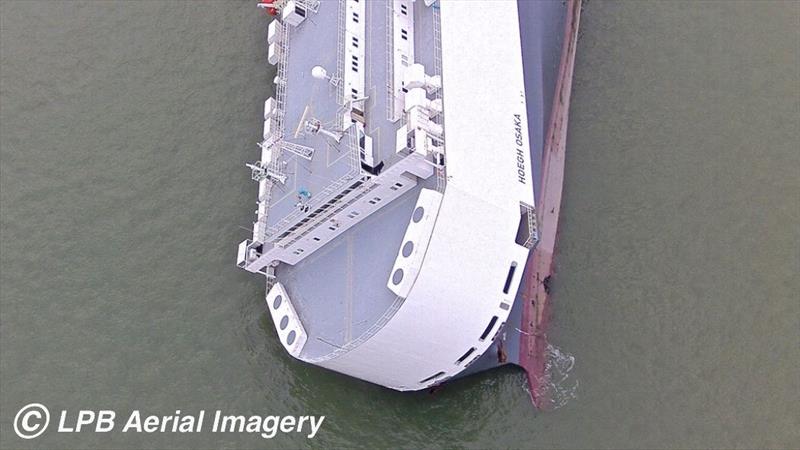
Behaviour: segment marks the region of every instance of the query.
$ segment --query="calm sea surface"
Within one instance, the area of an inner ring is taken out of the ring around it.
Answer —
[[[551,341],[576,357],[577,397],[557,411],[537,414],[529,404],[521,371],[503,370],[455,382],[436,394],[401,394],[294,361],[281,348],[263,303],[264,282],[234,267],[235,249],[252,217],[257,191],[242,163],[257,157],[263,100],[272,93],[264,46],[266,21],[253,2],[1,2],[0,13],[0,445],[4,448],[30,447],[91,448],[291,447],[320,446],[392,447],[800,447],[800,2],[592,1],[585,10],[576,68],[554,313]],[[314,442],[293,434],[268,440],[250,434],[46,434],[33,441],[19,441],[10,425],[18,408],[38,400],[54,410],[89,408],[162,415],[220,409],[229,414],[316,414],[328,417]]]

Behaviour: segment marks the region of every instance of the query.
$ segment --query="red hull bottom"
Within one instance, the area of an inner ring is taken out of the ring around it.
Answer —
[[[543,154],[541,187],[536,200],[540,235],[540,240],[528,260],[528,275],[523,288],[522,336],[519,363],[527,372],[532,402],[539,410],[547,406],[549,400],[543,386],[546,379],[546,334],[549,312],[549,279],[552,274],[562,193],[569,106],[581,5],[581,0],[568,0],[564,41],[550,122]]]

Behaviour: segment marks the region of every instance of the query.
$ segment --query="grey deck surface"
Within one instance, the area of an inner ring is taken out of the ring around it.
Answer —
[[[337,39],[338,1],[322,1],[318,12],[303,22],[300,27],[291,29],[287,73],[286,98],[284,122],[285,126],[284,140],[315,148],[315,153],[311,161],[296,156],[288,152],[281,152],[280,160],[286,162],[285,172],[288,177],[285,186],[277,183],[273,188],[266,225],[270,227],[298,209],[298,190],[307,189],[313,195],[318,193],[331,183],[351,171],[347,142],[345,137],[338,146],[333,141],[317,135],[294,138],[295,131],[300,123],[304,110],[309,107],[308,118],[316,118],[324,124],[336,122],[338,107],[335,88],[325,80],[314,79],[311,75],[312,68],[317,65],[323,66],[331,75],[337,71]]]
[[[342,129],[337,117],[340,110],[335,89],[327,80],[314,79],[311,75],[312,67],[320,65],[331,75],[337,73],[337,49],[339,1],[322,1],[317,14],[313,14],[298,27],[291,28],[287,73],[284,140],[315,148],[315,154],[311,162],[284,151],[279,160],[285,162],[285,173],[288,177],[285,185],[277,184],[273,189],[266,226],[271,227],[290,214],[298,211],[298,190],[305,189],[311,193],[312,199],[326,187],[348,173],[358,174],[358,167],[354,167],[349,152],[358,151],[348,145],[347,136],[338,145],[332,139],[295,132],[301,127],[304,111],[309,108],[305,119],[316,118],[329,130]],[[401,121],[391,122],[387,120],[387,41],[387,1],[370,1],[365,3],[366,17],[365,68],[365,93],[368,98],[365,103],[366,132],[373,140],[376,164],[382,160],[385,170],[400,159],[395,153],[396,132]],[[417,6],[415,10],[415,33],[426,42],[433,42],[433,15],[430,8]],[[418,60],[424,63],[430,73],[433,69],[433,45],[418,44],[415,50]],[[345,36],[345,45],[351,45],[350,40]],[[346,63],[343,70],[350,70],[350,64]],[[345,98],[350,98],[351,92],[344,92]]]
[[[387,311],[398,298],[385,286],[421,188],[435,188],[435,177],[431,177],[350,229],[295,266],[280,264],[276,270],[277,279],[285,286],[309,337],[302,353],[303,357],[314,358],[328,354],[363,334]],[[296,209],[298,188],[304,187],[314,194],[348,170],[345,145],[339,150],[319,138],[292,139],[306,104],[312,104],[311,115],[324,122],[334,122],[337,112],[336,93],[326,81],[313,79],[310,74],[312,66],[321,65],[331,74],[336,70],[336,34],[338,1],[322,1],[318,14],[311,15],[301,26],[292,31],[288,65],[286,140],[317,148],[312,162],[285,153],[290,177],[283,189],[274,191],[273,205],[269,213],[269,226]],[[366,131],[373,139],[377,161],[383,160],[386,168],[400,159],[395,154],[395,135],[401,121],[392,123],[387,120],[387,2],[370,0],[366,5],[366,89],[369,99],[366,103]],[[415,49],[416,59],[424,64],[428,73],[433,73],[433,14],[431,9],[418,2],[415,6],[415,41],[423,40]]]
[[[396,295],[385,286],[419,192],[418,187],[380,210],[343,234],[326,246],[294,266],[280,265],[277,270],[277,277],[284,284],[309,336],[302,355],[311,358],[322,356],[358,337],[375,323],[396,299]]]

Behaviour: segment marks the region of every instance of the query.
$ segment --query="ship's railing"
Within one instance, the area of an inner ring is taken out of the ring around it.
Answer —
[[[524,247],[531,249],[535,246],[539,239],[537,219],[536,216],[536,208],[522,202],[521,205],[523,212],[527,217],[527,225],[528,231],[526,240],[523,244]]]
[[[259,181],[259,192],[261,191],[260,184],[262,181],[265,183],[264,194],[259,196],[258,201],[258,216],[254,233],[254,241],[265,243],[267,236],[267,227],[268,215],[274,183],[270,177]],[[282,176],[284,175],[283,165],[274,160],[267,165],[267,173]],[[264,205],[263,214],[261,206]]]
[[[320,3],[319,0],[296,0],[298,5],[305,7],[306,9],[311,11],[315,13],[317,13],[319,8]]]
[[[295,0],[296,4],[314,13],[317,13],[319,8],[320,3],[319,0]],[[271,6],[279,10],[281,10],[285,7],[289,0],[275,0]]]
[[[260,214],[257,219],[254,241],[261,242],[263,243],[266,238],[267,223],[268,213],[266,212],[264,214]],[[261,204],[265,205],[265,211],[269,210],[269,204],[271,200],[272,182],[268,180],[263,180],[266,184],[265,189],[265,195],[258,198],[258,210],[261,211]]]
[[[289,54],[290,27],[285,24],[280,23],[278,24],[280,38],[278,42],[279,56],[279,60],[277,66],[277,75],[278,81],[276,84],[276,94],[275,99],[278,112],[273,119],[276,126],[273,135],[274,137],[273,142],[279,142],[284,136],[284,119],[286,99],[286,86],[288,82],[287,70]],[[277,160],[279,155],[275,154],[272,160]]]
[[[348,136],[348,142],[345,150],[349,152],[348,158],[350,165],[350,171],[353,175],[361,173],[360,159],[359,154],[359,149],[356,135],[357,135],[355,127],[352,132]]]
[[[387,103],[386,117],[388,121],[393,122],[396,120],[395,115],[394,71],[394,44],[393,40],[394,26],[394,0],[387,0],[386,2],[386,75]]]
[[[277,112],[272,119],[275,125],[273,132],[268,141],[261,145],[273,146],[272,161],[261,161],[270,165],[274,169],[280,170],[276,165],[280,155],[280,146],[275,144],[280,142],[284,135],[284,116],[286,100],[287,69],[289,53],[290,27],[277,21],[278,34],[280,38],[277,43],[279,58],[277,66],[277,78],[275,98]],[[270,180],[266,180],[265,195],[259,197],[258,201],[259,207],[263,203],[267,206],[263,214],[259,214],[256,223],[254,241],[265,242],[266,237],[269,205],[273,184]]]
[[[434,71],[436,75],[441,75],[442,70],[441,49],[441,23],[440,10],[438,4],[434,4],[432,7],[433,11],[434,23]]]
[[[433,14],[434,58],[434,75],[442,76],[442,68],[441,29],[441,19],[439,6],[438,2],[432,5]],[[447,178],[446,171],[446,164],[437,168],[436,173],[436,190],[439,192],[444,192],[446,185]],[[444,128],[444,110],[432,119],[436,123],[440,125]],[[443,93],[444,85],[439,89],[435,92],[435,99],[443,100]],[[446,154],[445,133],[444,131],[441,137],[442,147]]]
[[[321,214],[312,221],[299,228],[290,235],[280,241],[281,247],[286,248],[291,246],[314,230],[320,225],[335,217],[344,210],[355,203],[373,190],[379,186],[372,181],[361,179],[362,184],[358,187],[352,190],[352,195],[347,196],[348,200],[341,200],[331,206],[326,212]],[[346,190],[340,190],[340,192],[346,192]]]
[[[268,294],[277,281],[275,273],[275,266],[267,266],[265,278],[266,278],[266,293]]]
[[[288,152],[292,153],[300,157],[308,160],[312,159],[314,153],[314,149],[310,147],[290,142],[284,141],[280,143],[281,149]]]
[[[306,203],[311,212],[324,204],[341,191],[354,177],[350,172],[332,183]],[[266,231],[266,239],[272,240],[278,236],[293,225],[300,221],[304,217],[306,213],[299,209],[289,214]],[[301,229],[299,229],[284,237],[279,241],[274,241],[276,245],[280,246],[294,235],[309,225],[316,224],[316,221],[311,221]]]
[[[336,75],[340,80],[336,87],[337,101],[339,105],[345,105],[343,75],[344,77],[345,51],[346,15],[346,0],[339,0],[338,7],[337,34],[337,73]]]
[[[313,196],[306,204],[309,211],[314,211],[320,206],[328,202],[342,191],[347,185],[355,180],[360,172],[358,160],[358,151],[356,145],[355,133],[349,133],[342,139],[346,139],[343,151],[349,152],[348,159],[351,166],[347,173],[338,179],[334,181],[321,191]],[[318,224],[320,219],[310,221],[287,236],[277,238],[283,233],[299,222],[307,214],[298,208],[280,221],[268,229],[265,234],[266,239],[273,241],[277,245],[282,246],[299,233]]]
[[[352,350],[365,342],[377,333],[381,329],[385,326],[401,307],[405,300],[398,296],[390,306],[374,324],[357,338],[336,349],[330,353],[319,357],[307,359],[303,358],[304,361],[311,363],[317,363],[322,362],[336,358]]]

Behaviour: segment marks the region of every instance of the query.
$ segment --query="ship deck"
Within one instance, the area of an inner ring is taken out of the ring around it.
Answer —
[[[291,28],[286,65],[287,75],[284,120],[284,141],[313,148],[315,152],[311,160],[283,150],[276,158],[279,167],[283,167],[286,178],[285,184],[275,183],[268,207],[267,227],[276,230],[293,219],[301,218],[328,199],[323,197],[327,188],[344,179],[358,178],[360,171],[358,152],[351,131],[346,131],[340,142],[318,134],[303,133],[303,122],[312,118],[319,120],[326,129],[337,132],[341,131],[341,108],[336,89],[328,80],[312,78],[312,67],[321,66],[332,76],[342,67],[340,49],[337,43],[340,32],[341,2],[322,1],[316,14],[296,28]],[[366,134],[373,139],[376,161],[384,162],[384,171],[401,159],[395,153],[396,132],[403,122],[387,120],[388,97],[387,82],[387,59],[390,53],[387,49],[387,2],[370,1],[365,3],[367,24],[365,92],[368,98],[364,103]],[[435,53],[429,44],[433,39],[434,19],[429,7],[414,7],[415,59],[429,67],[433,67]],[[301,190],[310,193],[311,197],[306,202],[300,195]]]
[[[286,289],[309,336],[301,355],[310,359],[322,357],[355,340],[391,314],[403,301],[385,286],[421,187],[435,188],[437,180],[433,177],[419,182],[416,187],[339,236],[318,251],[293,266],[282,264],[276,268],[276,275]],[[315,148],[315,153],[311,161],[285,151],[278,158],[285,163],[287,179],[285,185],[275,185],[269,205],[267,227],[274,227],[289,217],[301,217],[309,212],[300,211],[299,190],[310,191],[309,211],[326,200],[317,195],[342,177],[359,177],[358,151],[346,134],[338,145],[331,139],[296,132],[304,120],[312,116],[328,127],[336,129],[340,110],[335,87],[326,80],[311,78],[311,69],[319,64],[332,74],[337,66],[337,43],[339,2],[322,1],[318,11],[298,27],[291,30],[286,71],[285,141]],[[388,34],[387,2],[366,2],[366,20],[367,26],[365,91],[368,98],[365,103],[366,133],[373,138],[376,160],[383,161],[385,170],[400,159],[395,153],[396,131],[403,122],[387,120],[388,96],[387,82]],[[415,60],[430,68],[434,67],[434,50],[432,46],[435,21],[432,9],[421,4],[414,8]]]
[[[317,64],[334,73],[337,67],[338,2],[320,2],[319,12],[297,28],[289,27],[289,39],[287,44],[285,102],[283,115],[284,131],[284,140],[313,148],[315,152],[310,160],[283,150],[277,157],[278,166],[282,167],[287,178],[285,184],[275,183],[268,207],[267,227],[273,227],[291,216],[302,216],[299,193],[302,189],[312,194],[310,206],[317,202],[314,196],[342,177],[358,175],[358,167],[353,163],[357,150],[349,145],[351,136],[345,134],[339,143],[323,136],[303,133],[303,119],[317,118],[326,128],[339,130],[340,126],[336,123],[339,115],[339,107],[336,88],[327,81],[312,78],[311,71]]]

